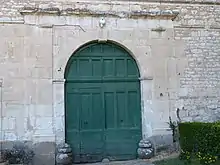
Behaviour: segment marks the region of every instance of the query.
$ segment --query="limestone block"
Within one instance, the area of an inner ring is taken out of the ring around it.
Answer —
[[[138,22],[138,26],[137,27],[141,29],[149,29],[148,22],[147,24],[146,19],[143,19],[141,18],[137,20]]]
[[[85,31],[80,30],[80,35],[78,39],[80,40],[82,44],[85,44],[91,41],[96,40],[100,38],[106,38],[106,35],[108,35],[104,33],[107,33],[106,30],[102,29],[101,34],[99,34],[100,32],[101,31],[96,29],[92,29],[90,30],[88,29]]]
[[[143,95],[142,98],[145,100],[152,100],[152,80],[142,80],[141,83],[141,87]]]
[[[149,46],[136,46],[134,50],[135,50],[135,58],[141,58],[146,59],[145,62],[147,62],[152,58],[148,58],[146,57],[151,57],[152,53],[151,55],[151,47]]]
[[[17,25],[12,25],[13,29],[12,28],[13,34],[10,34],[17,37],[23,37],[23,38],[27,37],[32,36],[32,35],[34,31],[34,29],[35,29],[37,28],[32,26],[21,24],[15,24]]]
[[[178,89],[180,85],[179,84],[179,78],[177,77],[169,77],[168,80],[168,88],[171,89],[176,89],[177,90]]]
[[[36,127],[34,128],[38,129],[51,130],[53,126],[52,121],[52,117],[36,117]]]
[[[55,117],[54,120],[54,126],[55,130],[60,130],[65,131],[65,124],[64,117]]]
[[[182,40],[175,40],[174,45],[175,58],[176,57],[185,57],[185,51],[186,45],[184,41]]]
[[[21,117],[23,113],[25,109],[25,108],[24,104],[18,103],[12,103],[8,102],[4,104],[3,112],[3,116],[12,117],[16,117],[20,115]]]
[[[167,122],[167,121],[169,118],[169,114],[170,110],[169,107],[169,103],[168,99],[167,101],[161,101],[153,100],[153,102],[152,106],[154,114],[154,118],[151,120],[154,120],[154,123],[161,122]]]
[[[53,59],[53,78],[58,79],[63,79],[64,77],[65,69],[70,56],[71,56],[73,52],[67,52],[67,50],[63,52],[62,51],[59,53],[62,53],[66,55],[67,56],[60,56]]]
[[[34,163],[32,164],[35,165],[45,164],[48,165],[54,165],[55,163],[55,154],[38,154],[40,155],[36,155],[33,160]]]
[[[180,88],[179,91],[179,97],[187,97],[188,95],[188,89],[186,88]]]
[[[11,79],[7,78],[7,80],[5,77],[4,82],[4,89],[3,87],[4,96],[3,101],[9,101],[14,103],[18,103],[20,104],[25,102],[25,80],[23,79]]]
[[[78,24],[84,29],[93,29],[94,27],[93,22],[93,18],[91,17],[79,17],[79,23]]]
[[[53,79],[53,90],[54,92],[53,97],[53,101],[54,99],[55,103],[58,103],[64,100],[63,95],[64,97],[64,88],[65,80],[63,79]]]
[[[39,79],[37,82],[37,103],[40,104],[47,105],[51,105],[52,103],[52,81],[48,79]]]
[[[61,45],[65,46],[65,41],[69,40],[78,39],[79,37],[80,31],[85,31],[85,29],[83,29],[80,25],[77,25],[73,26],[54,26],[53,29],[54,33],[53,34],[53,44],[56,45]],[[73,43],[68,43],[71,44]]]
[[[64,100],[63,102],[55,103],[53,107],[54,115],[54,117],[60,117],[64,116]]]
[[[159,45],[161,46],[156,45],[152,45],[151,48],[153,58],[154,57],[161,58],[159,59],[164,58],[168,57],[173,56],[174,50],[173,52],[173,47],[170,47],[170,45],[165,44],[163,45]]]
[[[79,25],[79,17],[71,16],[65,16],[66,21],[66,25]]]
[[[169,119],[168,118],[167,122],[161,122],[153,123],[152,125],[153,131],[153,135],[164,135],[171,134],[171,131],[168,124],[167,123]]]
[[[168,94],[169,94],[169,97],[168,97],[170,100],[175,100],[178,99],[178,89],[179,89],[179,86],[177,86],[176,88],[168,89]],[[176,85],[176,82],[175,81],[172,81],[174,83],[174,85]],[[178,89],[177,88],[178,87]],[[175,83],[174,82],[175,82]]]
[[[55,135],[50,133],[49,130],[38,130],[37,134],[33,134],[33,141],[36,142],[55,142]],[[41,134],[44,133],[46,134]]]
[[[163,31],[155,31],[151,30],[150,34],[150,38],[153,39],[161,39],[166,38],[166,32],[165,31],[167,30]]]
[[[26,69],[24,63],[24,61],[22,60],[17,60],[21,62],[8,62],[6,66],[2,66],[6,69],[7,69],[7,73],[6,71],[7,74],[5,74],[6,77],[11,78],[25,78],[26,74],[26,70],[25,72]],[[21,56],[17,58],[22,58],[23,60],[23,56]],[[4,72],[4,69],[3,70]],[[4,73],[3,74],[4,76]]]
[[[133,19],[121,18],[122,19],[117,19],[117,28],[120,29],[132,29],[138,27],[138,23],[137,19]]]
[[[5,25],[0,25],[0,37],[2,38],[7,37],[11,38],[9,37],[23,37],[25,33],[25,31],[24,30],[26,26],[22,24],[3,24]]]
[[[50,67],[31,67],[26,69],[28,69],[28,71],[27,76],[33,78],[41,78],[45,79],[52,78],[52,68]]]
[[[35,49],[30,49],[30,52],[29,57],[28,57],[26,62],[28,62],[30,60],[34,61],[32,63],[32,65],[30,68],[33,66],[36,67],[42,68],[40,67],[52,68],[52,45],[46,44],[48,45],[42,46],[44,45],[35,45]]]
[[[2,120],[2,129],[5,130],[14,130],[15,128],[16,122],[16,118],[14,117],[4,117]]]
[[[167,66],[167,71],[168,73],[167,72],[168,77],[176,77],[177,75],[177,62],[176,58],[169,58],[166,60]]]
[[[160,27],[152,28],[151,27],[150,31],[149,35],[150,39],[162,39],[170,41],[173,41],[174,39],[174,32],[172,28],[165,28],[162,26],[158,26]]]
[[[25,117],[24,120],[24,130],[28,132],[27,133],[28,135],[30,131],[30,134],[32,130],[33,131],[36,126],[36,117]]]
[[[38,25],[42,26],[46,25],[50,26],[55,25],[64,25],[66,24],[66,20],[64,16],[48,16],[44,15],[42,16],[38,16],[37,23]]]
[[[5,131],[4,134],[3,138],[5,139],[3,140],[13,141],[17,140],[17,137],[15,132],[13,131]]]
[[[10,36],[3,38],[5,48],[4,48],[5,50],[4,54],[6,55],[7,59],[7,61],[12,63],[23,62],[23,53],[21,53],[25,50],[23,49],[24,45],[23,37],[11,36],[12,37],[8,37]],[[12,28],[11,30],[13,30]]]
[[[148,40],[150,36],[149,37],[150,30],[149,29],[135,28],[134,31],[134,38],[143,39],[144,39]]]
[[[155,93],[155,97],[158,99],[162,98],[166,98],[167,94],[166,95],[168,84],[167,78],[163,76],[158,77],[160,76],[156,77],[154,77],[153,81],[154,83],[153,90]]]
[[[55,133],[55,138],[56,144],[63,143],[65,142],[65,130],[56,130]]]
[[[173,27],[174,21],[173,21],[169,19],[161,19],[163,20],[159,20],[160,24],[160,26],[161,26],[168,29],[168,28],[172,29]]]
[[[158,52],[154,50],[152,50],[152,68],[154,72],[154,76],[156,77],[160,76],[158,77],[163,77],[167,75],[167,67],[166,60],[165,56],[160,54],[161,55],[155,54]],[[164,56],[165,57],[160,57],[160,56]],[[160,60],[157,59],[160,58]]]
[[[39,105],[35,105],[35,113],[36,117],[52,117],[53,113],[52,105],[48,104],[49,105],[43,105],[37,104]]]
[[[147,25],[148,25],[148,29],[152,29],[155,28],[160,27],[160,20],[156,19],[147,19],[149,20],[145,20]]]
[[[34,151],[36,155],[45,154],[55,153],[55,143],[53,142],[48,142],[44,141],[46,142],[35,143],[33,147],[34,149]]]
[[[26,79],[25,84],[25,90],[26,88],[25,93],[26,93],[25,98],[25,102],[28,104],[33,104],[37,102],[37,79]]]
[[[34,25],[36,25],[38,22],[38,16],[32,15],[25,15],[24,18],[25,24]]]
[[[110,31],[109,29],[109,34],[108,36],[110,40],[117,41],[119,43],[126,41],[128,41],[133,40],[134,36],[134,32],[133,29],[111,29]]]
[[[106,24],[105,28],[109,30],[113,29],[117,29],[117,19],[113,18],[106,18]],[[97,21],[96,20],[96,24],[94,22],[94,26],[95,25],[97,26],[94,28],[98,28],[99,26]],[[97,18],[99,22],[100,19],[101,18]],[[95,21],[95,18],[94,19]]]
[[[22,140],[26,130],[25,129],[24,123],[25,121],[23,116],[20,116],[16,118],[16,134],[19,140]]]
[[[153,39],[151,38],[147,41],[148,45],[152,46],[156,46],[154,48],[156,49],[157,46],[157,48],[160,47],[165,49],[166,48],[173,49],[173,40],[166,38],[162,39],[164,38],[158,38],[160,39],[156,38]],[[161,52],[163,52],[160,48],[160,52],[159,54],[161,54]],[[170,53],[168,53],[168,54],[174,56]],[[159,51],[159,50],[158,48],[158,53]]]
[[[188,66],[188,59],[186,58],[179,58],[177,61],[177,75],[178,73],[179,77],[183,77],[181,76],[185,73],[184,72]]]

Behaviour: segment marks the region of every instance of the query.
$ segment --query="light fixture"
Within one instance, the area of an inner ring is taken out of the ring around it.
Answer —
[[[102,28],[105,26],[106,22],[104,18],[102,17],[99,22],[99,26]]]

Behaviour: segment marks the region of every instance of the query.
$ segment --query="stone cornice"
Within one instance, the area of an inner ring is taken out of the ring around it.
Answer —
[[[127,11],[129,12],[121,11],[122,12],[116,11],[104,11],[106,12],[100,11],[96,11],[88,9],[70,8],[64,9],[66,10],[61,10],[58,8],[44,8],[46,9],[40,8],[25,7],[20,10],[20,14],[25,15],[47,15],[66,16],[74,15],[81,16],[92,16],[96,17],[103,16],[108,16],[122,18],[135,18],[133,19],[141,18],[160,19],[167,19],[174,20],[177,16],[179,13],[178,11],[170,10],[152,10],[146,11],[148,10],[136,11]]]

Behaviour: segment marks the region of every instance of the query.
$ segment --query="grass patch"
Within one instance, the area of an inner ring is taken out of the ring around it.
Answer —
[[[183,161],[179,160],[179,158],[171,158],[173,159],[169,159],[158,161],[152,162],[156,165],[185,165]],[[191,165],[201,165],[198,161],[194,160],[193,159]],[[218,161],[211,165],[220,165],[220,160]]]

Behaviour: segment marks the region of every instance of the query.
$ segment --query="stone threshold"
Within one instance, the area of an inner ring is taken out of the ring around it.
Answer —
[[[179,12],[175,10],[155,10],[127,11],[99,11],[91,10],[87,8],[81,8],[83,9],[75,8],[69,8],[62,10],[58,8],[41,8],[29,7],[25,7],[19,10],[21,15],[46,15],[65,16],[75,15],[78,16],[92,16],[97,17],[104,16],[108,16],[120,18],[131,18],[136,19],[140,18],[147,19],[145,18],[152,19],[166,19],[173,20],[178,16]]]
[[[93,163],[79,164],[82,165],[155,165],[153,164],[152,164],[150,160],[145,160],[137,159],[137,160],[121,161],[103,162]]]

